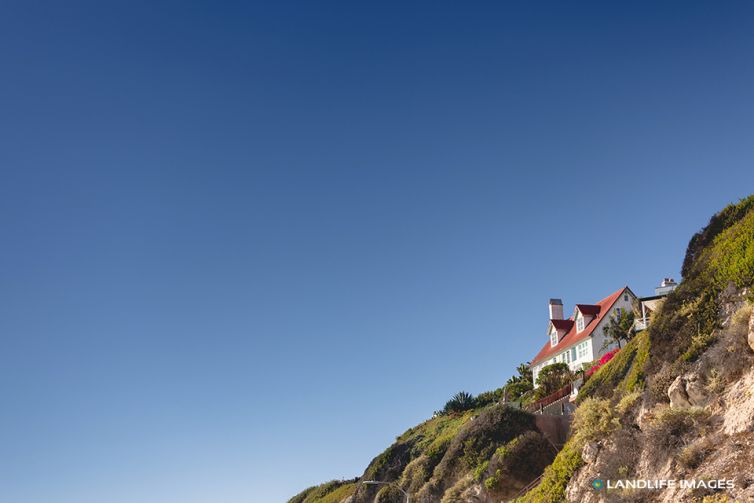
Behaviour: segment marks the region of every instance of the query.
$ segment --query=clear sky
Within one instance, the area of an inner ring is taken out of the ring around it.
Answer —
[[[677,276],[687,240],[719,208],[754,191],[754,4],[748,1],[670,2],[186,2],[40,2],[4,1],[0,7],[0,394],[0,499],[5,503],[276,503],[317,482],[355,476],[402,431],[428,417],[459,389],[475,393],[496,388],[546,340],[547,298],[562,297],[566,306],[597,300],[627,283],[638,294],[649,294],[663,276]]]

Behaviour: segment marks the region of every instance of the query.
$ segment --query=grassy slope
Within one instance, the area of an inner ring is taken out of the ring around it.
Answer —
[[[507,480],[515,479],[521,486],[536,475],[528,472],[536,469],[538,474],[553,458],[548,445],[541,449],[547,454],[543,457],[515,448],[519,441],[538,446],[537,441],[545,442],[536,431],[532,415],[519,410],[497,405],[492,405],[462,413],[439,416],[428,420],[408,430],[397,438],[395,442],[369,464],[362,478],[398,482],[401,486],[430,501],[438,501],[460,487],[461,483],[476,479],[482,484],[489,479],[487,490],[492,493],[503,488]],[[306,490],[291,499],[288,503],[336,503],[353,494],[355,502],[371,501],[376,497],[382,503],[400,501],[400,495],[388,487],[363,486],[354,481],[333,481]],[[448,496],[446,501],[454,501]]]
[[[434,464],[438,463],[461,427],[480,411],[469,411],[465,413],[441,416],[430,419],[408,430],[398,437],[395,442],[372,461],[365,472],[363,479],[374,479],[389,480],[392,478],[382,479],[391,472],[402,473],[406,463],[397,458],[407,454],[409,458],[415,458],[423,455],[436,460]],[[335,503],[356,492],[357,486],[353,481],[332,481],[327,483],[309,488],[290,499],[287,503]]]
[[[332,481],[316,486],[310,487],[288,500],[288,503],[338,503],[355,492],[356,488],[356,480],[349,481]]]
[[[614,358],[604,365],[593,375],[587,381],[579,392],[578,403],[589,397],[599,397],[603,398],[611,396],[617,391],[620,393],[631,392],[644,386],[645,370],[649,356],[650,342],[649,334],[645,331],[640,333],[616,354]]]

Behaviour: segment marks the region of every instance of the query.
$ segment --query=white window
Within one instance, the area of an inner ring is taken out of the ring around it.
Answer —
[[[584,327],[584,318],[583,316],[579,316],[577,319],[577,331],[579,332],[583,331]]]
[[[551,345],[553,347],[557,345],[558,341],[558,337],[557,330],[554,330],[554,328],[550,335]]]
[[[616,307],[616,314],[619,319],[622,315],[622,308],[618,307],[617,309]]]
[[[586,357],[587,356],[588,348],[588,341],[584,341],[577,346],[577,353],[578,359],[581,359]]]
[[[628,300],[628,294],[624,294],[624,301],[627,302],[628,302],[629,298]]]
[[[570,363],[570,351],[566,351],[566,352],[562,354],[562,358],[564,363]]]

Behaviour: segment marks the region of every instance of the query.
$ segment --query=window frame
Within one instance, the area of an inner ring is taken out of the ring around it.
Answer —
[[[577,359],[581,359],[587,356],[588,354],[588,341],[583,341],[577,345]]]

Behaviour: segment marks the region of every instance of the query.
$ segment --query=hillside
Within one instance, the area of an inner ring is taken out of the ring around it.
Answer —
[[[403,497],[396,488],[360,484],[365,480],[391,481],[412,494],[412,501],[431,503],[472,502],[477,503],[510,500],[541,474],[541,482],[518,500],[522,502],[599,501],[754,501],[754,475],[750,472],[754,455],[754,318],[752,311],[754,272],[754,195],[715,214],[707,226],[690,240],[682,268],[683,282],[666,300],[647,330],[639,334],[586,382],[579,394],[569,438],[560,448],[543,418],[493,402],[465,411],[442,414],[406,431],[390,447],[372,461],[360,478],[349,481],[335,481],[308,489],[291,499],[288,503],[399,503]],[[593,489],[592,480],[642,479],[732,480],[733,488],[667,488],[660,490],[634,489]]]

